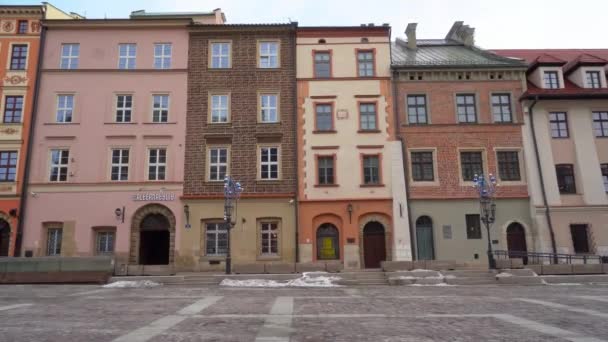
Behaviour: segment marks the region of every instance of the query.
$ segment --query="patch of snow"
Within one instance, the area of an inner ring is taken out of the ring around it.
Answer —
[[[438,272],[438,271],[427,269],[415,269],[411,270],[411,272]]]
[[[102,286],[104,288],[148,288],[155,287],[163,285],[162,284],[148,280],[141,280],[137,281],[119,281],[107,284]]]
[[[415,283],[417,284],[412,284],[408,286],[456,286],[458,285],[444,283],[432,284],[419,284]]]
[[[555,286],[577,286],[584,285],[581,283],[545,283],[546,285]]]
[[[246,279],[242,280],[232,279],[223,279],[219,286],[240,287],[266,287],[270,288],[287,287],[340,287],[341,285],[332,283],[341,279],[340,277],[334,276],[318,275],[326,272],[304,272],[300,278],[298,278],[282,282],[268,279]]]
[[[456,276],[452,275],[445,275],[444,278],[447,279],[453,279],[457,278]]]
[[[403,279],[408,280],[419,279],[418,277],[408,276],[400,276],[396,277],[391,277],[391,279]]]
[[[502,272],[496,275],[497,278],[511,277],[515,276],[513,274],[506,272]]]

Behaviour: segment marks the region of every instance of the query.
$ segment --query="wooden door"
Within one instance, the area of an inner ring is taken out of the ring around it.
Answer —
[[[364,268],[380,268],[380,262],[386,260],[385,235],[384,228],[379,222],[369,222],[364,228],[363,240],[364,250]]]
[[[524,227],[517,223],[512,223],[507,229],[507,247],[509,252],[526,252],[527,250],[525,232]]]

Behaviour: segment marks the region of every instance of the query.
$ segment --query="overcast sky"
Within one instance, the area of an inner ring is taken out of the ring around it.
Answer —
[[[486,48],[608,48],[606,23],[608,11],[608,0],[410,0],[179,0],[50,0],[52,4],[68,12],[77,12],[89,18],[126,18],[132,10],[145,9],[149,11],[208,11],[220,7],[226,14],[228,23],[270,23],[296,21],[303,26],[332,25],[358,25],[362,23],[388,23],[392,26],[393,36],[402,36],[408,22],[418,22],[418,38],[443,38],[455,20],[461,20],[476,29],[476,45]],[[40,3],[28,0],[0,0],[0,4],[35,4]]]

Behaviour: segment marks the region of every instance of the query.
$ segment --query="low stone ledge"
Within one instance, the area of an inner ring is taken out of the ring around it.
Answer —
[[[572,274],[573,269],[571,264],[553,264],[551,265],[542,265],[542,275],[555,275],[568,274]]]
[[[265,265],[262,263],[249,263],[247,264],[234,264],[233,267],[233,272],[237,274],[261,274],[265,273]]]
[[[321,262],[312,262],[310,263],[296,263],[295,266],[295,270],[297,273],[310,272],[321,272],[326,270],[326,266],[325,263]]]
[[[535,276],[504,276],[502,277],[497,277],[497,281],[499,284],[510,285],[540,285],[544,284],[542,278]]]
[[[381,267],[383,271],[387,272],[404,271],[408,271],[413,269],[413,262],[411,261],[382,261],[381,263]]]
[[[406,285],[410,285],[414,283],[414,279],[407,278],[397,276],[399,277],[389,277],[388,280],[388,284],[390,285],[397,286]]]
[[[325,265],[325,270],[328,272],[334,273],[342,271],[344,268],[344,266],[342,262],[337,261],[335,262],[326,262]]]
[[[428,277],[426,278],[419,278],[415,279],[414,283],[416,284],[425,285],[435,285],[440,284],[445,282],[443,278],[432,277]]]
[[[264,265],[264,267],[265,273],[274,274],[287,274],[294,273],[295,271],[295,264],[291,263],[268,263]]]
[[[603,269],[601,264],[573,264],[572,267],[572,273],[575,274],[603,274]]]

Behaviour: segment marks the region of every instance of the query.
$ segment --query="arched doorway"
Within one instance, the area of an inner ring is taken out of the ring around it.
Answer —
[[[381,223],[374,221],[366,223],[363,230],[364,268],[379,268],[381,261],[386,261],[385,231],[384,227]]]
[[[173,250],[175,234],[176,219],[170,209],[160,204],[149,204],[138,209],[133,216],[131,226],[129,263],[133,264],[156,265],[165,265],[173,263],[174,254]]]
[[[0,257],[4,257],[9,255],[10,233],[10,225],[6,220],[2,219],[0,219]]]
[[[148,214],[142,221],[140,227],[140,239],[139,264],[148,265],[165,265],[169,263],[169,258],[170,236],[169,227],[170,225],[168,220],[163,214]]]
[[[520,223],[514,222],[507,227],[507,248],[509,252],[509,257],[522,257],[520,253],[523,252],[527,252],[527,246],[526,242],[525,229]],[[523,257],[524,264],[527,264],[527,257]]]
[[[433,230],[433,226],[432,219],[427,216],[420,216],[416,221],[416,235],[417,257],[418,260],[434,260],[434,247]]]
[[[316,236],[317,248],[317,260],[336,260],[340,259],[339,242],[339,232],[337,228],[333,225],[328,223],[324,223],[317,230]]]

